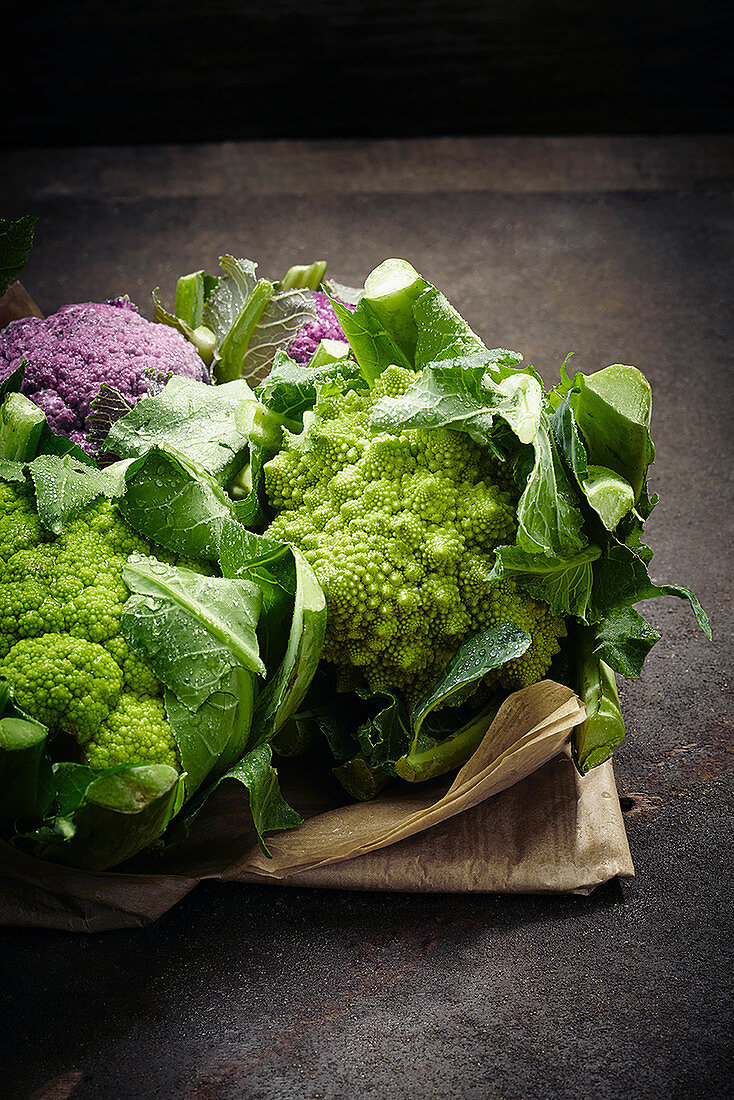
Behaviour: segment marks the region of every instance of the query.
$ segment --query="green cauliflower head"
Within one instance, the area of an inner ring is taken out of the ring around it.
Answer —
[[[129,594],[121,574],[131,552],[150,553],[150,545],[128,527],[115,505],[106,499],[87,508],[68,523],[57,538],[44,529],[35,510],[32,489],[25,483],[0,483],[0,675],[11,684],[18,707],[59,734],[72,735],[80,746],[80,760],[94,767],[133,762],[164,763],[179,768],[179,756],[163,705],[162,686],[152,672],[130,649],[120,633],[122,607]]]
[[[371,391],[321,399],[312,414],[306,414],[304,431],[299,437],[286,434],[284,447],[264,468],[268,500],[277,514],[265,533],[298,546],[313,567],[326,595],[328,614],[324,659],[335,665],[343,688],[365,681],[372,691],[391,690],[403,693],[413,703],[433,684],[460,643],[480,629],[509,619],[530,632],[533,642],[525,654],[491,674],[493,685],[516,688],[543,678],[565,632],[564,620],[508,582],[491,581],[495,547],[514,540],[516,493],[508,476],[488,451],[462,433],[447,429],[408,429],[393,435],[370,431],[370,415],[374,404],[384,396],[400,396],[417,376],[411,371],[393,365],[382,374]]]

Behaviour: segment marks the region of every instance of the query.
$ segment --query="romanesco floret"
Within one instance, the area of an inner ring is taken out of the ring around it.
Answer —
[[[129,594],[121,574],[131,552],[150,553],[150,545],[129,528],[114,504],[106,500],[88,507],[66,524],[62,533],[54,538],[41,524],[34,507],[32,489],[25,483],[0,483],[0,674],[11,684],[18,707],[56,732],[74,736],[81,748],[80,760],[97,768],[125,762],[165,763],[180,767],[173,734],[164,712],[161,684],[147,666],[134,654],[120,633],[122,607]]]
[[[13,689],[18,706],[51,729],[74,735],[83,747],[95,736],[119,699],[123,679],[121,671],[109,654],[100,646],[83,639],[57,633],[47,633],[34,638],[23,639],[11,648],[2,663],[3,675]]]
[[[516,497],[508,476],[499,472],[496,460],[466,434],[447,429],[408,429],[395,434],[372,433],[369,425],[372,406],[384,396],[400,396],[415,378],[414,372],[395,366],[384,371],[368,394],[354,392],[319,400],[300,437],[286,435],[284,447],[265,467],[265,485],[270,504],[278,513],[265,533],[298,546],[313,567],[327,597],[328,619],[323,658],[336,666],[343,687],[353,686],[363,677],[372,691],[399,690],[413,703],[431,686],[462,641],[483,627],[509,620],[528,630],[534,640],[526,653],[492,674],[492,684],[512,688],[542,679],[565,631],[564,621],[508,582],[490,582],[495,547],[514,538]]]

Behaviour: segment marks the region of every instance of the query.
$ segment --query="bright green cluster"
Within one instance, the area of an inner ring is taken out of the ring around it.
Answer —
[[[116,507],[108,500],[95,504],[70,521],[57,538],[45,530],[36,513],[31,490],[25,483],[0,483],[0,675],[12,685],[17,706],[58,733],[73,735],[81,747],[83,761],[96,768],[127,762],[166,763],[178,768],[178,751],[163,706],[161,683],[130,649],[120,633],[122,606],[129,594],[121,576],[128,557],[132,552],[149,553],[149,545],[128,528]]]
[[[415,373],[395,366],[386,369],[368,394],[349,393],[319,401],[301,436],[287,437],[282,451],[264,467],[268,500],[277,513],[266,534],[298,546],[311,564],[325,592],[329,616],[323,657],[337,666],[344,686],[355,684],[363,676],[372,690],[400,690],[413,702],[432,684],[462,641],[483,627],[509,620],[531,632],[533,643],[524,655],[506,664],[493,678],[498,685],[515,688],[542,679],[565,631],[564,622],[510,583],[490,581],[495,547],[514,540],[516,495],[489,452],[462,433],[447,429],[409,429],[395,435],[373,433],[369,426],[371,409],[382,396],[400,396],[415,378]]]

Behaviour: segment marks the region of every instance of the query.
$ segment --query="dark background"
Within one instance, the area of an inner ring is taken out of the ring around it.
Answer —
[[[421,0],[409,4],[388,0],[271,0],[256,3],[239,0],[57,3],[18,4],[4,20],[5,147],[296,138],[340,138],[445,135],[589,133],[719,133],[731,130],[734,7],[729,0],[707,0],[703,3],[627,0],[606,4],[577,0]]]

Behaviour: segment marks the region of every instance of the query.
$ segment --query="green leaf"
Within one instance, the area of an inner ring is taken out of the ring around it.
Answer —
[[[61,458],[68,456],[73,459],[79,464],[94,469],[98,469],[96,460],[88,454],[74,442],[64,436],[54,433],[46,423],[43,428],[40,440],[37,449],[37,455],[51,455]]]
[[[284,658],[258,698],[253,721],[253,742],[260,743],[270,739],[297,711],[306,694],[320,661],[326,627],[326,604],[323,592],[309,564],[300,552],[294,548],[292,552],[296,567],[296,588],[288,643]]]
[[[654,459],[654,448],[649,431],[651,407],[651,393],[649,384],[638,368],[616,364],[589,376],[577,373],[573,380],[574,389],[568,392],[568,401],[585,444],[589,464],[609,468],[631,485],[636,499],[640,496],[649,465]]]
[[[332,300],[337,299],[340,303],[344,303],[352,306],[356,306],[364,295],[364,288],[356,288],[341,284],[331,278],[323,280],[323,288]]]
[[[60,534],[65,524],[87,506],[100,497],[111,499],[118,497],[122,491],[124,483],[121,469],[114,465],[103,470],[79,461],[74,455],[68,454],[61,457],[51,454],[41,454],[30,463],[29,468],[34,485],[39,516],[44,525],[55,534]]]
[[[0,480],[11,482],[23,482],[26,477],[26,467],[24,463],[12,461],[0,458]]]
[[[214,561],[218,558],[222,527],[232,513],[232,503],[216,481],[181,453],[166,444],[152,447],[141,457],[126,468],[124,493],[119,502],[120,511],[135,530],[165,548],[186,557]]]
[[[533,460],[518,464],[518,480],[525,483],[517,508],[517,545],[526,552],[544,554],[550,557],[563,558],[577,554],[587,542],[583,530],[583,516],[579,508],[579,498],[570,481],[557,450],[551,431],[547,414],[543,413],[535,436],[532,442]]]
[[[350,348],[347,341],[326,338],[319,341],[317,347],[307,365],[309,369],[323,368],[330,364],[341,362],[350,356]]]
[[[173,314],[166,310],[159,299],[159,288],[155,288],[152,293],[154,317],[155,321],[172,327],[178,331],[191,343],[195,346],[202,360],[207,366],[211,365],[214,354],[216,342],[215,334],[199,320],[194,324],[187,318],[200,316],[203,309],[205,280],[212,279],[216,285],[217,278],[206,276],[201,272],[191,276],[186,276],[178,281],[175,310]],[[186,287],[187,280],[196,280],[199,276],[203,277],[200,285],[196,283]]]
[[[448,664],[435,686],[415,707],[411,716],[412,742],[409,751],[396,762],[395,769],[398,776],[411,782],[421,782],[463,765],[475,751],[489,726],[493,712],[486,708],[465,718],[458,709],[469,699],[486,673],[525,653],[531,643],[530,635],[512,622],[505,622],[479,632],[465,641]],[[444,730],[434,732],[430,729],[429,719],[437,707],[457,707],[454,727],[446,737]]]
[[[9,284],[19,275],[26,263],[33,245],[34,229],[37,218],[31,215],[26,215],[14,221],[0,217],[0,296],[4,294]]]
[[[431,285],[426,283],[426,288],[414,303],[413,314],[417,329],[417,341],[415,357],[416,370],[440,360],[485,354],[487,350],[484,344],[441,292]],[[523,358],[518,355],[517,363]]]
[[[178,746],[185,777],[188,798],[206,781],[216,778],[245,752],[251,732],[256,676],[265,674],[265,667],[259,655],[256,628],[262,598],[260,588],[246,580],[204,576],[135,555],[130,558],[122,577],[132,594],[123,607],[121,631],[131,648],[151,669],[167,689],[165,697],[166,712]]]
[[[97,452],[105,454],[112,453],[107,445],[107,439],[114,424],[129,413],[133,406],[117,390],[103,382],[97,394],[91,401],[87,418],[87,441],[94,446]]]
[[[82,766],[63,765],[59,780],[59,813],[33,833],[24,835],[23,839],[37,857],[93,871],[105,870],[130,858],[149,845],[163,833],[179,801],[179,791],[182,781],[175,769],[163,764],[123,765],[95,772]]]
[[[83,803],[85,794],[90,784],[98,775],[99,771],[87,765],[71,762],[60,762],[53,765],[54,799],[56,814],[60,817],[68,817]]]
[[[301,366],[289,358],[285,352],[279,351],[276,355],[270,373],[257,389],[257,396],[262,404],[284,422],[290,431],[299,432],[303,426],[303,413],[307,410],[313,408],[320,396],[327,397],[352,390],[365,391],[369,388],[359,366],[353,359],[343,358],[324,363],[319,366]]]
[[[4,379],[0,381],[0,403],[4,402],[9,393],[20,393],[24,377],[26,364],[24,359],[21,359],[19,366],[9,375]]]
[[[247,456],[248,436],[241,426],[247,408],[258,404],[247,382],[240,379],[215,387],[180,376],[173,376],[159,394],[143,398],[124,416],[112,425],[105,447],[122,458],[139,458],[154,447],[167,445],[207,472],[221,485],[225,485],[244,462]]]
[[[412,360],[408,359],[384,325],[369,302],[362,298],[355,309],[351,310],[335,299],[331,299],[333,308],[365,378],[372,384],[387,366],[394,365],[412,368]]]
[[[30,461],[35,456],[46,421],[45,415],[40,408],[21,393],[12,392],[7,395],[0,408],[0,459],[24,463]]]
[[[309,292],[304,290],[277,290],[273,283],[255,278],[256,265],[247,260],[238,260],[226,254],[220,261],[225,274],[210,295],[204,311],[204,320],[215,334],[217,340],[214,367],[218,381],[225,382],[242,376],[255,383],[266,376],[278,349],[285,349],[304,323],[316,317],[316,305]]]
[[[205,781],[218,778],[242,756],[250,739],[256,685],[254,674],[237,665],[223,673],[217,684],[200,705],[188,705],[172,691],[166,689],[165,698],[166,713],[176,740],[185,777],[187,798],[191,797]]]
[[[280,791],[276,769],[272,765],[272,751],[269,745],[263,744],[252,750],[227,772],[224,778],[236,780],[247,788],[249,794],[250,808],[257,833],[264,852],[269,854],[263,839],[265,833],[298,827],[304,819],[285,802]]]
[[[479,711],[471,712],[469,717],[462,716],[462,708],[458,708],[453,727],[447,732],[444,722],[434,724],[431,720],[426,724],[432,735],[425,733],[418,745],[396,763],[395,771],[398,776],[410,782],[422,782],[438,777],[463,766],[472,756],[484,738],[499,708],[499,701],[492,701]]]
[[[631,547],[611,539],[596,566],[592,602],[598,618],[603,619],[613,610],[645,600],[664,595],[671,595],[687,600],[690,604],[699,626],[710,640],[712,636],[708,618],[695,595],[686,587],[672,584],[656,585],[650,579],[647,567],[649,557],[636,552]]]
[[[262,595],[262,607],[258,631],[262,655],[267,668],[273,669],[282,661],[288,644],[296,590],[296,566],[292,548],[287,544],[272,540],[250,531],[237,521],[228,521],[223,528],[220,549],[220,563],[223,576],[244,579],[257,585]]]
[[[488,672],[523,654],[530,647],[532,639],[529,634],[512,622],[505,622],[481,631],[466,640],[452,657],[434,688],[417,704],[411,716],[414,749],[420,746],[421,728],[428,715],[439,706],[457,706],[466,701],[479,683]]]
[[[636,678],[640,676],[646,656],[655,643],[660,639],[660,634],[631,606],[621,606],[610,609],[596,627],[595,655],[621,674],[629,678]]]
[[[391,692],[380,692],[375,696],[359,691],[359,697],[376,708],[357,726],[356,737],[362,750],[362,757],[371,769],[384,769],[393,775],[395,762],[407,752],[411,744],[412,736],[409,716],[404,701]],[[353,768],[343,776],[337,776],[341,782],[348,777],[353,785],[357,782],[364,784],[367,778],[364,768],[355,764],[356,772]],[[367,794],[359,794],[354,797],[366,798]],[[368,790],[372,783],[371,779],[364,789]]]
[[[490,579],[505,578],[511,580],[535,598],[548,604],[553,615],[573,615],[585,621],[588,615],[593,583],[593,564],[602,553],[598,546],[589,545],[570,558],[559,558],[537,553],[529,553],[516,546],[503,546],[496,549],[496,562]]]
[[[395,432],[408,428],[449,428],[466,432],[474,441],[485,444],[491,443],[497,417],[502,417],[523,443],[534,440],[543,407],[543,387],[532,373],[514,370],[515,364],[521,357],[504,349],[485,350],[466,356],[430,364],[404,394],[396,398],[384,397],[375,405],[370,426],[379,431]]]
[[[635,492],[628,481],[607,467],[589,464],[585,445],[579,432],[571,402],[579,391],[573,389],[566,393],[551,419],[552,430],[567,464],[590,505],[599,516],[608,531],[614,531],[625,516],[629,514],[635,503]]]
[[[132,594],[123,606],[121,632],[135,653],[148,664],[160,681],[190,707],[200,706],[212,692],[219,690],[222,676],[237,665],[261,675],[266,673],[258,652],[256,628],[262,597],[256,585],[244,580],[202,576],[183,567],[170,566],[151,558],[132,554],[123,572],[123,579]]]

